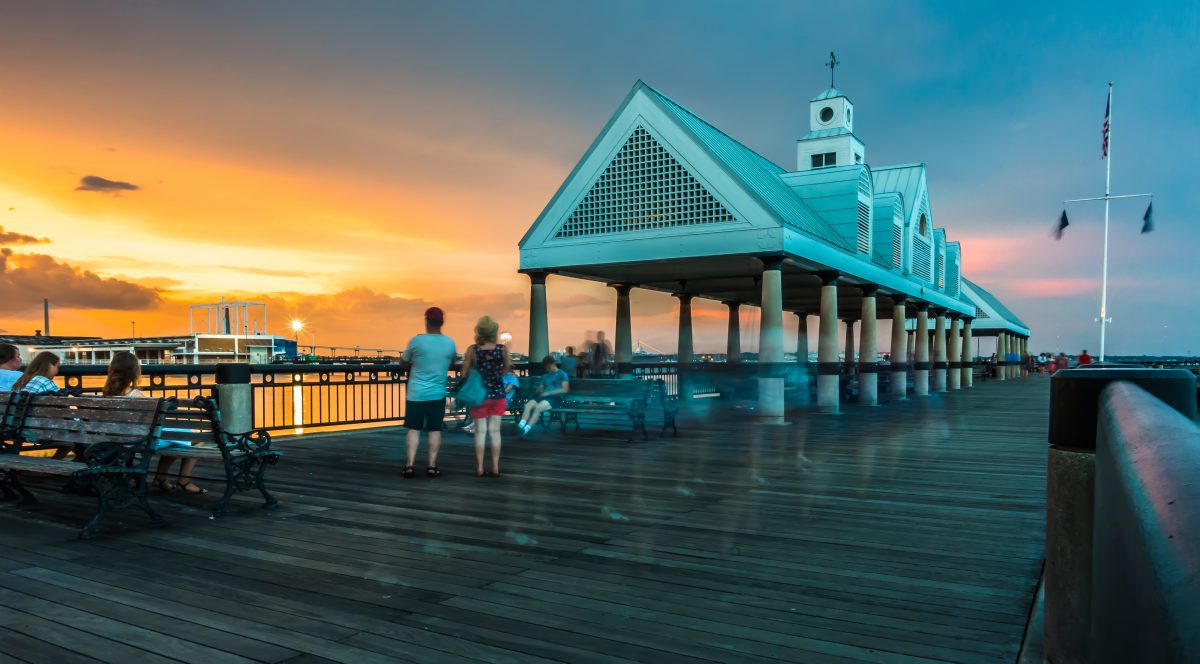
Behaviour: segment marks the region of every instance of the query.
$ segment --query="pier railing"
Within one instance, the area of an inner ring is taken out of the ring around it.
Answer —
[[[258,364],[250,365],[250,419],[252,427],[276,431],[301,431],[308,428],[400,422],[403,418],[406,382],[400,366],[396,364]],[[217,364],[193,365],[167,365],[149,364],[142,367],[143,379],[139,389],[153,396],[173,396],[183,399],[213,395],[218,391]],[[96,365],[63,365],[59,373],[66,387],[78,389],[85,393],[100,393],[107,367]]]
[[[1052,377],[1048,464],[1045,585],[1045,656],[1058,664],[1093,662],[1200,661],[1200,535],[1195,527],[1200,518],[1200,429],[1197,425],[1196,377],[1183,369],[1097,368],[1064,370]]]

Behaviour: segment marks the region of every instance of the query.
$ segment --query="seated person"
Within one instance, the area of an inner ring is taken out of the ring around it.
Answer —
[[[540,378],[533,397],[527,402],[521,419],[518,425],[523,437],[528,434],[541,416],[552,409],[561,405],[562,401],[562,395],[569,391],[569,376],[559,368],[555,359],[552,355],[547,355],[543,360],[545,372]]]
[[[60,389],[53,379],[57,375],[61,361],[57,355],[48,351],[42,351],[35,356],[23,373],[13,384],[12,390],[32,394],[56,394]]]
[[[514,372],[510,370],[503,376],[502,380],[506,401],[506,408],[511,407],[512,403],[520,384],[519,379]]]
[[[7,392],[14,391],[13,387],[15,383],[22,375],[20,368],[20,355],[17,347],[13,345],[5,343],[0,343],[0,392]]]
[[[191,482],[191,475],[199,459],[189,458],[181,460],[176,484],[171,484],[166,478],[171,466],[178,458],[169,455],[171,447],[186,447],[194,445],[188,441],[161,439],[154,440],[154,449],[160,452],[160,458],[153,483],[154,488],[164,491],[175,489],[190,494],[203,494],[209,492]],[[106,380],[102,390],[102,396],[134,398],[152,398],[136,388],[141,375],[140,364],[136,356],[127,351],[118,351],[113,357],[109,365]],[[171,432],[171,428],[163,428],[162,433]],[[203,442],[195,442],[194,446],[202,446]]]

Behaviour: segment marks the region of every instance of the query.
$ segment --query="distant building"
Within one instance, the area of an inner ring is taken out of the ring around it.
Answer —
[[[268,363],[278,356],[293,357],[296,353],[295,341],[274,335],[193,334],[189,335],[154,337],[118,338],[24,336],[0,336],[0,341],[16,345],[20,350],[23,362],[29,361],[38,351],[54,351],[68,364],[107,364],[116,352],[128,350],[145,363],[165,363],[200,364],[222,362]]]

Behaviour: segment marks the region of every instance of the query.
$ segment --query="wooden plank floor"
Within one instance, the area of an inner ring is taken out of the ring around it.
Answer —
[[[158,497],[169,526],[150,530],[136,512],[125,511],[91,543],[73,540],[85,503],[41,483],[43,503],[34,507],[0,506],[0,661],[371,662],[703,662],[825,662],[1014,661],[1042,563],[1047,379],[1031,378],[874,408],[851,407],[840,417],[792,412],[790,427],[759,427],[738,413],[712,411],[704,422],[685,422],[682,436],[632,445],[614,431],[507,439],[503,478],[475,479],[466,435],[449,434],[438,480],[401,480],[402,434],[394,429],[312,436],[280,443],[287,456],[273,476],[283,507],[267,514],[242,498],[248,512],[213,522],[205,517],[214,497]]]

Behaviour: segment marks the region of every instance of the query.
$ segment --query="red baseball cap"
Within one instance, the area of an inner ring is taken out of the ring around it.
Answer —
[[[437,307],[430,307],[425,312],[424,316],[427,323],[436,326],[440,326],[444,324],[444,314],[443,310]]]

